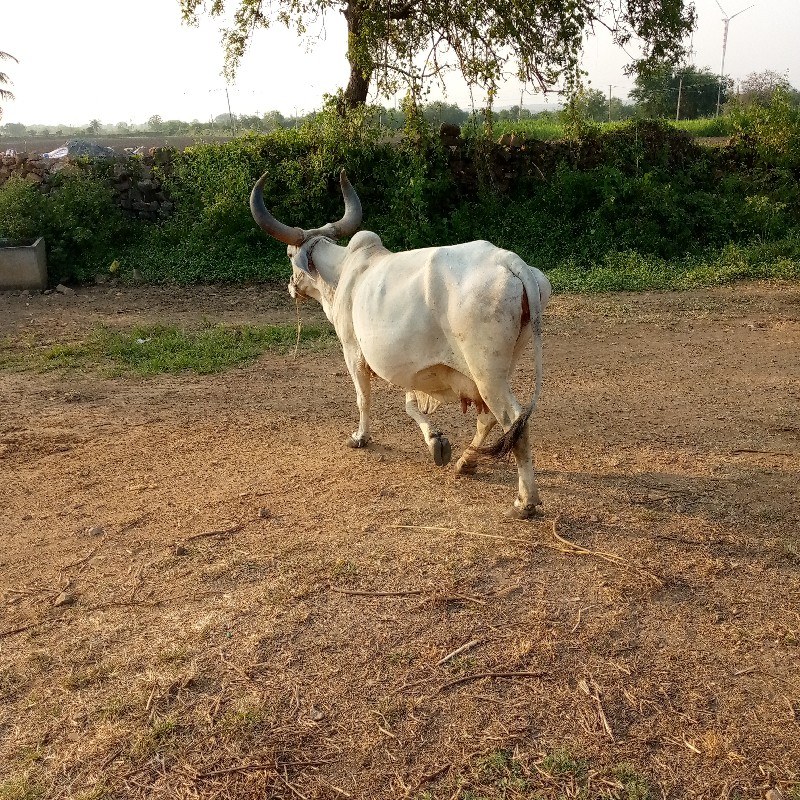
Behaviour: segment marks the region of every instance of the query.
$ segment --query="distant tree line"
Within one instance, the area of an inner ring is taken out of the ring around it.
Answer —
[[[736,109],[767,106],[776,90],[785,91],[793,105],[800,105],[800,91],[792,87],[785,75],[769,70],[751,74],[735,88],[732,79],[723,79],[708,69],[690,65],[679,68],[665,66],[637,76],[628,102],[599,89],[585,88],[573,96],[566,106],[569,112],[592,122],[619,121],[634,118],[651,118],[688,120],[714,117],[718,112],[724,115]],[[136,125],[123,121],[109,126],[94,118],[84,127],[26,125],[11,122],[0,126],[0,136],[134,136],[138,134],[156,134],[165,136],[229,136],[244,132],[269,133],[280,128],[296,128],[314,119],[319,112],[287,117],[275,109],[263,114],[239,115],[224,113],[202,122],[196,119],[189,122],[153,115],[145,123]],[[452,103],[436,101],[418,107],[424,118],[435,127],[443,123],[463,125],[478,114],[483,121],[488,111],[467,111]],[[492,119],[498,122],[540,119],[558,121],[562,110],[533,112],[521,104],[491,112]],[[405,110],[376,105],[371,108],[381,127],[391,132],[403,129],[406,121]]]

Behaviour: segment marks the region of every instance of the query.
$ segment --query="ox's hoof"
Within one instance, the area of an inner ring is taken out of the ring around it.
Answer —
[[[445,466],[450,462],[452,453],[451,446],[448,439],[442,433],[434,433],[429,444],[429,448],[432,454],[434,461],[437,466]]]
[[[457,463],[455,469],[456,474],[462,476],[470,476],[475,474],[477,470],[477,462],[472,462],[464,460],[462,456]]]
[[[355,449],[359,449],[366,448],[370,439],[367,437],[356,437],[352,435],[347,438],[346,443],[348,447]]]
[[[509,510],[505,512],[505,516],[510,519],[519,520],[527,520],[535,516],[541,516],[543,512],[536,509],[542,504],[540,503],[533,503],[525,505],[518,505],[515,503]]]

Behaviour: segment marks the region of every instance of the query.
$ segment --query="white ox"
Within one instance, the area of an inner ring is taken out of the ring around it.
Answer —
[[[338,335],[355,389],[360,417],[358,429],[348,439],[349,447],[364,448],[370,440],[370,382],[373,374],[406,390],[406,412],[417,422],[437,466],[450,462],[451,443],[431,425],[429,416],[441,403],[460,402],[463,410],[474,403],[477,413],[477,433],[456,464],[457,474],[474,473],[479,453],[498,456],[513,452],[518,470],[518,495],[510,514],[520,518],[530,517],[540,501],[535,479],[527,423],[540,395],[542,370],[541,315],[552,291],[547,277],[514,254],[485,241],[393,253],[384,247],[377,233],[358,230],[362,218],[361,203],[342,170],[341,183],[346,212],[340,221],[312,231],[289,227],[272,217],[263,200],[264,174],[254,186],[250,200],[252,215],[263,231],[286,244],[294,270],[288,287],[292,297],[317,299]],[[525,408],[517,401],[509,385],[516,363],[533,336],[536,372],[533,398]],[[498,421],[505,432],[493,447],[482,447],[487,435]],[[336,244],[336,239],[353,236],[346,247]]]

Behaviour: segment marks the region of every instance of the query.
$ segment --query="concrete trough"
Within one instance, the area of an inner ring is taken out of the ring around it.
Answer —
[[[6,239],[0,239],[0,291],[6,290],[27,289],[42,290],[46,288],[48,279],[45,244],[42,236],[33,241],[29,240],[22,241]]]

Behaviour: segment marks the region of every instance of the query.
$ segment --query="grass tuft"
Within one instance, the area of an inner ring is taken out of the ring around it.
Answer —
[[[45,792],[43,788],[30,781],[26,775],[14,777],[0,781],[0,800],[42,800],[45,796]]]
[[[99,328],[82,341],[51,346],[39,351],[31,344],[21,346],[7,340],[0,349],[0,369],[49,371],[98,370],[111,377],[133,374],[145,377],[166,373],[194,372],[198,374],[210,374],[251,362],[267,351],[290,352],[297,340],[296,326],[283,325],[235,327],[211,324],[196,331],[162,325],[136,327],[128,331]],[[334,341],[336,336],[332,329],[305,325],[300,332],[300,342],[305,348]]]

